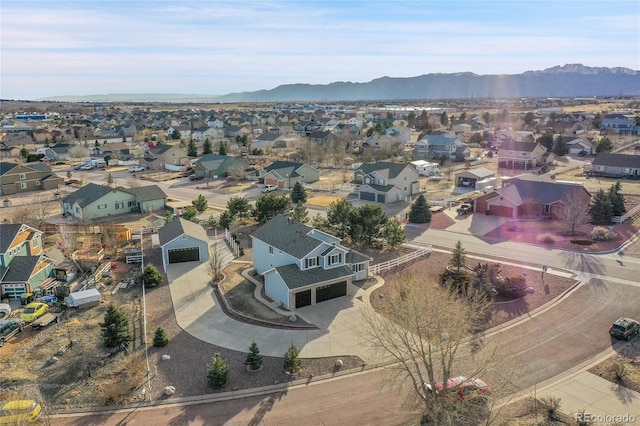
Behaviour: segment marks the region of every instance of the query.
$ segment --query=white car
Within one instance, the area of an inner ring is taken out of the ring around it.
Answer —
[[[137,165],[139,166],[134,166],[128,169],[129,172],[132,173],[144,171],[145,169],[144,167]]]
[[[262,188],[262,192],[265,193],[275,191],[279,188],[275,185],[266,185]]]
[[[90,163],[85,163],[79,168],[82,170],[91,170],[95,167]]]

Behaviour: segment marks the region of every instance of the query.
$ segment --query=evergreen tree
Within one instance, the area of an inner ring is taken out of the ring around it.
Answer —
[[[334,229],[339,238],[343,238],[348,235],[351,224],[351,216],[355,213],[355,208],[350,202],[345,199],[340,199],[339,201],[331,203],[327,210],[327,222],[332,229]]]
[[[295,206],[290,212],[288,216],[293,220],[300,223],[307,223],[309,220],[308,211],[305,204],[300,203]]]
[[[389,220],[389,218],[379,204],[365,204],[355,209],[350,219],[349,235],[352,241],[361,244],[366,244],[370,247],[373,242],[379,240],[384,237],[384,230]]]
[[[165,215],[164,219],[165,223],[165,225],[170,223],[173,219],[173,213],[169,210],[168,210]]]
[[[566,155],[568,152],[568,147],[563,137],[559,135],[560,136],[557,136],[553,144],[553,146],[552,151],[555,155],[560,157]]]
[[[621,186],[620,181],[618,181],[609,188],[608,197],[610,201],[612,208],[612,216],[620,216],[624,214],[626,210],[624,203],[624,197],[621,193]]]
[[[143,272],[140,275],[140,280],[142,280],[146,288],[151,288],[157,286],[163,282],[163,277],[158,270],[153,264],[147,264],[144,268]]]
[[[194,223],[199,223],[199,219],[197,217],[198,212],[196,208],[192,206],[187,206],[187,207],[183,209],[181,216],[184,219],[190,221]]]
[[[553,137],[551,133],[548,132],[543,135],[537,138],[535,142],[539,143],[549,151],[552,147],[554,142]]]
[[[206,138],[203,144],[203,155],[210,154],[212,154],[212,148],[211,143],[208,138]]]
[[[223,141],[221,141],[219,145],[219,150],[218,154],[221,155],[227,155],[227,146],[225,142]]]
[[[226,210],[220,215],[219,220],[219,224],[222,228],[229,229],[234,220],[234,216],[232,214],[229,210]]]
[[[596,147],[596,152],[599,153],[603,152],[607,153],[612,151],[613,150],[613,146],[610,140],[606,137],[600,139],[597,144]]]
[[[70,170],[68,170],[66,174],[67,178],[67,179],[71,179],[72,175],[72,171]]]
[[[280,196],[273,193],[267,193],[260,197],[255,203],[254,216],[257,221],[263,224],[279,214],[285,214],[290,210],[291,206],[290,198],[285,194]]]
[[[406,234],[404,229],[398,219],[394,218],[388,219],[388,221],[384,229],[384,238],[386,242],[391,248],[395,248],[402,244],[406,241]]]
[[[103,342],[106,347],[111,348],[128,349],[130,342],[134,340],[129,329],[129,321],[124,312],[119,308],[116,305],[110,304],[107,309],[103,322],[99,324],[102,331]]]
[[[466,257],[466,253],[462,245],[460,240],[458,240],[453,251],[452,252],[452,256],[449,262],[449,265],[456,268],[459,273],[460,269],[465,266]]]
[[[284,363],[283,367],[285,372],[292,375],[297,373],[301,370],[302,366],[302,361],[298,358],[299,354],[299,350],[292,342],[284,356]]]
[[[449,123],[449,119],[447,114],[444,110],[441,114],[440,119],[440,121],[443,126],[447,126]]]
[[[197,157],[198,155],[197,147],[196,146],[194,141],[192,140],[190,140],[187,149],[187,155],[190,157]]]
[[[228,382],[228,366],[224,360],[221,357],[219,353],[215,353],[208,365],[208,373],[207,377],[209,386],[215,388],[219,388],[225,386]]]
[[[259,350],[257,343],[256,344],[255,340],[249,348],[249,352],[246,358],[245,365],[249,365],[252,370],[259,370],[262,365],[262,357]]]
[[[210,229],[212,229],[216,227],[217,226],[217,222],[216,218],[212,215],[210,215],[207,220],[207,224]]]
[[[200,194],[196,199],[192,200],[192,204],[199,213],[203,213],[208,207],[208,202],[202,194]]]
[[[252,211],[252,207],[250,203],[244,197],[240,196],[236,196],[230,198],[227,202],[227,209],[233,217],[244,218],[250,217]]]
[[[158,327],[155,332],[154,338],[153,341],[153,346],[156,347],[162,347],[167,345],[168,343],[168,338],[165,331],[162,327]]]
[[[307,199],[307,193],[305,188],[298,180],[294,185],[291,191],[291,199],[292,203],[306,203]]]
[[[590,208],[590,213],[594,224],[610,224],[613,216],[613,211],[611,201],[603,189],[599,189],[595,194],[592,200]]]
[[[416,199],[412,205],[411,205],[408,218],[410,223],[414,223],[418,224],[423,223],[429,223],[431,220],[431,211],[426,199],[422,193]]]
[[[176,140],[180,139],[181,137],[180,131],[178,129],[174,129],[171,135],[171,139]]]

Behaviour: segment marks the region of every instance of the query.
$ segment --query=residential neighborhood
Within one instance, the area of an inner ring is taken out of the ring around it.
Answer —
[[[35,104],[42,114],[24,114],[25,109],[2,110],[0,293],[10,318],[22,318],[30,303],[44,303],[52,325],[25,328],[4,343],[0,364],[40,337],[58,348],[71,338],[98,352],[105,350],[99,326],[113,305],[130,315],[132,354],[152,343],[154,330],[168,338],[149,358],[157,369],[147,381],[131,377],[154,398],[188,397],[230,390],[204,381],[192,387],[179,385],[197,364],[206,365],[218,350],[230,361],[229,380],[240,389],[321,381],[335,373],[384,368],[394,354],[361,342],[368,326],[367,339],[392,339],[386,320],[409,321],[421,318],[412,309],[438,313],[442,304],[484,313],[467,295],[478,291],[491,307],[478,319],[480,334],[493,329],[498,337],[511,327],[523,337],[512,337],[502,363],[515,372],[508,384],[490,369],[480,377],[492,393],[486,401],[506,401],[510,393],[526,394],[540,376],[549,381],[559,380],[580,361],[598,366],[581,372],[606,380],[611,362],[598,357],[604,351],[617,351],[622,344],[610,333],[617,318],[639,318],[637,272],[640,263],[640,150],[638,105],[623,99],[591,104],[575,100],[523,99],[507,101],[486,100],[386,105],[345,103],[238,105],[175,105],[81,104],[69,112],[52,103]],[[270,361],[262,368],[277,369],[293,344],[301,369],[270,377],[244,363],[252,343]],[[101,299],[80,310],[66,298],[95,289]],[[523,362],[518,353],[551,361],[536,373],[519,369]],[[103,392],[71,399],[69,404],[111,405]],[[29,353],[9,376],[18,384],[30,364],[44,361]],[[76,360],[68,351],[48,371],[66,375]],[[470,333],[459,335],[430,322],[436,331],[466,348]],[[107,384],[109,368],[96,366],[91,377]],[[584,314],[569,315],[561,308],[580,313],[595,299],[602,307]],[[430,398],[420,386],[406,390],[427,404]],[[59,396],[46,393],[58,411],[65,410]],[[139,402],[140,397],[123,391],[120,401]],[[564,342],[563,321],[576,333]],[[640,383],[627,379],[630,391],[640,391]],[[149,329],[140,326],[144,304]],[[111,349],[120,360],[129,355],[117,348]],[[551,386],[543,391],[556,396],[559,388]],[[489,353],[492,336],[479,353]],[[538,333],[546,344],[533,344]]]

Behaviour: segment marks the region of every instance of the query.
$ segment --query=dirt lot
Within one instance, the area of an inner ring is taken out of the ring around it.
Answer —
[[[618,353],[590,369],[589,371],[602,377],[615,384],[621,385],[640,393],[640,337],[636,337]],[[616,377],[613,367],[617,365],[622,365],[623,370],[626,374],[619,381]]]

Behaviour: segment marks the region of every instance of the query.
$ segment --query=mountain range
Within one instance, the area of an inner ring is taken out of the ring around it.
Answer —
[[[385,76],[365,83],[335,82],[328,84],[288,84],[278,86],[272,89],[221,95],[183,94],[123,94],[72,96],[61,96],[39,99],[76,102],[82,101],[97,102],[196,102],[205,103],[317,101],[386,101],[430,99],[507,98],[532,97],[575,97],[640,96],[640,71],[619,67],[610,68],[585,66],[581,64],[568,64],[542,70],[506,75],[478,75],[470,72],[425,74],[420,76],[397,78]]]

